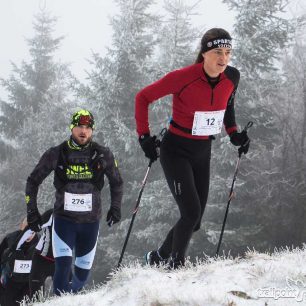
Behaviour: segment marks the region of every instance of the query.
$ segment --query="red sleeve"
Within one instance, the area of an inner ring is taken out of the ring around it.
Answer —
[[[178,92],[180,87],[179,76],[180,74],[178,70],[169,73],[162,78],[155,82],[147,86],[137,93],[135,100],[135,116],[136,122],[137,132],[139,136],[145,134],[150,133],[149,127],[148,116],[148,110],[149,104],[155,101],[164,96]]]

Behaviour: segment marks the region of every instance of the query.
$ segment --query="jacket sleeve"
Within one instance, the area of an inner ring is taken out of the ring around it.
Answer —
[[[8,248],[8,244],[7,237],[5,237],[2,241],[0,245],[0,262],[2,262],[3,258],[3,254],[6,249]]]
[[[108,179],[110,185],[111,201],[111,206],[120,209],[123,195],[123,181],[119,171],[117,162],[114,158],[113,153],[109,150],[108,149],[107,156],[107,162],[106,171],[105,173]]]
[[[138,135],[149,134],[150,132],[149,127],[148,116],[148,112],[149,104],[165,96],[170,94],[174,94],[180,90],[181,86],[181,78],[182,72],[178,69],[167,74],[162,78],[144,88],[137,93],[135,99],[135,115],[137,131]]]
[[[43,154],[37,165],[27,179],[26,188],[26,196],[27,212],[37,209],[37,198],[38,190],[39,186],[43,181],[51,172],[51,171],[55,169],[57,163],[58,155],[55,148],[51,148]]]

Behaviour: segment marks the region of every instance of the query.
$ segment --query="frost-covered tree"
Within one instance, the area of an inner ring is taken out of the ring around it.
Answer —
[[[198,14],[197,8],[200,1],[191,4],[181,0],[164,0],[164,12],[157,30],[157,42],[155,50],[155,61],[153,61],[152,70],[153,70],[151,82],[152,82],[162,77],[167,73],[173,70],[178,69],[193,64],[196,57],[196,52],[195,48],[199,42],[203,33],[200,33],[199,29],[192,25],[192,17]],[[151,118],[151,127],[156,133],[168,124],[171,114],[171,96],[167,96],[152,105]]]
[[[2,239],[5,235],[13,230],[17,229],[20,221],[24,215],[24,213],[19,209],[20,210],[15,210],[14,216],[13,217],[8,215],[8,211],[12,211],[12,206],[14,206],[16,202],[17,202],[21,195],[15,192],[15,191],[12,187],[8,187],[1,184],[0,185],[0,218],[1,230],[0,241],[2,241]]]
[[[148,61],[153,52],[154,38],[152,28],[153,24],[157,21],[156,17],[148,12],[153,1],[145,0],[131,0],[127,1],[121,0],[116,0],[120,8],[121,15],[114,17],[111,21],[114,31],[112,47],[109,49],[109,53],[114,61],[114,67],[115,81],[114,86],[116,90],[113,97],[117,104],[122,106],[123,109],[130,112],[133,105],[135,94],[139,87],[146,82],[146,75],[148,72]]]
[[[118,162],[125,184],[125,191],[122,210],[122,220],[120,227],[127,222],[123,220],[131,215],[136,195],[135,182],[140,182],[145,163],[145,158],[139,158],[141,153],[137,141],[134,120],[134,101],[137,91],[148,82],[150,65],[150,58],[153,53],[155,40],[153,26],[156,22],[156,18],[149,10],[153,2],[147,0],[115,0],[120,12],[110,20],[113,30],[112,43],[105,57],[95,53],[91,59],[92,70],[88,72],[88,85],[80,87],[79,93],[90,105],[96,116],[97,127],[96,140],[110,147]],[[111,232],[106,232],[108,237],[101,237],[102,243],[98,243],[98,257],[102,259],[102,264],[98,269],[100,276],[113,267],[119,258],[119,254],[127,228],[123,228],[114,238]],[[107,185],[103,194],[104,212],[109,208],[109,199]],[[118,255],[110,257],[105,256],[105,252]]]
[[[240,70],[241,77],[236,98],[236,119],[241,128],[250,120],[255,123],[249,133],[252,140],[249,154],[243,157],[236,186],[237,197],[233,199],[227,226],[228,231],[224,238],[224,247],[243,251],[248,246],[255,246],[260,249],[275,245],[279,245],[279,241],[273,241],[272,232],[268,225],[275,221],[275,234],[278,227],[276,214],[279,204],[276,199],[278,191],[276,179],[279,173],[274,157],[280,138],[279,127],[271,105],[277,101],[276,97],[282,83],[279,60],[285,47],[289,45],[293,32],[295,21],[287,19],[284,14],[288,1],[284,0],[253,1],[245,0],[223,0],[229,7],[237,12],[233,33],[234,45],[232,65]],[[225,136],[215,143],[216,147],[212,162],[212,173],[218,173],[217,177],[213,178],[211,192],[211,201],[216,205],[216,209],[212,212],[213,220],[219,220],[219,227],[214,226],[210,227],[212,236],[219,235],[235,164],[237,158],[236,149],[229,144],[229,138]]]
[[[82,88],[81,93],[93,107],[96,111],[98,119],[98,129],[102,138],[106,145],[110,146],[115,153],[119,152],[125,155],[124,162],[129,161],[134,155],[133,149],[135,148],[134,109],[134,98],[136,93],[146,82],[148,71],[148,61],[153,52],[154,40],[152,26],[157,20],[148,10],[153,2],[146,0],[131,0],[127,1],[119,0],[115,0],[120,10],[119,14],[113,17],[110,22],[113,28],[112,44],[108,50],[107,55],[103,58],[96,54],[91,58],[92,69],[89,73],[89,86]]]
[[[283,144],[282,152],[284,157],[282,165],[283,169],[291,168],[299,181],[305,181],[306,169],[306,88],[306,45],[297,40],[292,51],[292,55],[287,54],[283,61],[284,81],[284,85],[286,85],[284,92],[282,90],[284,103],[282,103],[282,109],[278,111],[278,118],[281,124],[286,127],[282,130]]]
[[[237,12],[233,35],[234,39],[233,65],[241,71],[241,79],[239,88],[239,100],[241,104],[239,108],[239,112],[246,122],[251,119],[257,123],[254,127],[260,133],[264,132],[265,127],[271,127],[272,123],[269,109],[266,106],[265,99],[275,92],[274,88],[279,83],[278,66],[277,62],[282,54],[283,50],[289,43],[293,33],[295,24],[294,20],[289,20],[284,14],[289,1],[285,0],[269,0],[265,1],[257,0],[253,1],[245,0],[223,0],[229,7]]]
[[[289,20],[283,18],[282,14],[289,2],[288,0],[269,0],[263,1],[257,0],[253,1],[247,0],[223,0],[224,3],[229,4],[229,7],[237,12],[236,22],[234,26],[235,42],[235,54],[233,61],[236,67],[243,71],[250,73],[249,77],[255,79],[265,72],[275,71],[276,69],[274,60],[279,59],[280,53],[278,52],[286,46],[288,42],[288,36],[293,30]]]
[[[275,116],[278,124],[281,128],[280,132],[281,136],[277,153],[278,167],[281,175],[278,179],[279,189],[279,201],[281,205],[280,209],[283,226],[287,232],[284,237],[288,244],[300,244],[305,241],[306,233],[305,219],[306,215],[305,203],[306,201],[306,156],[305,152],[306,124],[306,58],[305,54],[306,50],[306,46],[303,42],[302,35],[296,37],[295,43],[292,51],[287,53],[284,57],[283,62],[283,82],[278,95],[278,99],[274,106]]]
[[[3,217],[15,218],[19,217],[13,211],[25,214],[24,199],[24,190],[26,179],[38,161],[42,153],[50,147],[60,143],[65,139],[65,133],[68,129],[70,108],[68,97],[71,93],[70,89],[73,79],[67,64],[63,64],[55,60],[55,51],[59,48],[59,44],[62,38],[52,38],[56,21],[47,11],[41,10],[35,18],[33,23],[35,32],[33,38],[28,39],[30,61],[23,61],[20,67],[14,64],[10,77],[6,80],[2,80],[2,84],[8,93],[8,102],[1,101],[1,108],[2,114],[0,119],[2,136],[5,141],[10,141],[13,148],[12,154],[8,156],[6,162],[2,164],[0,171],[0,187],[11,191],[13,200],[7,208]],[[53,187],[50,179],[40,193],[39,204],[42,211],[48,206],[52,206],[52,195]],[[6,225],[2,222],[1,227]]]
[[[8,101],[1,101],[0,107],[1,107],[0,125],[2,134],[11,139],[17,137],[16,132],[23,124],[28,117],[34,118],[39,115],[41,105],[47,103],[53,93],[52,90],[57,77],[57,73],[63,69],[63,66],[54,62],[54,53],[59,47],[62,37],[53,38],[52,34],[56,20],[56,18],[52,17],[45,11],[41,11],[36,17],[33,25],[35,32],[34,37],[27,40],[29,48],[30,57],[30,61],[22,61],[21,65],[12,64],[12,73],[8,79],[1,79],[1,84],[8,93]]]
[[[188,3],[182,0],[164,0],[164,15],[162,21],[160,30],[157,32],[159,41],[158,45],[157,70],[157,76],[161,76],[166,73],[175,69],[189,65],[195,61],[196,54],[194,48],[196,43],[200,38],[203,33],[200,33],[199,29],[195,28],[192,24],[192,17],[198,14],[197,7],[200,1],[193,4]]]

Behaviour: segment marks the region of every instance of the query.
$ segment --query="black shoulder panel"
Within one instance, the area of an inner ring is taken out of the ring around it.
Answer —
[[[240,74],[239,70],[231,66],[227,66],[227,67],[224,72],[227,77],[233,82],[235,89],[239,86],[238,85],[240,78]]]
[[[111,150],[107,147],[105,147],[95,142],[92,142],[92,148],[93,150],[97,150],[100,153],[107,153]]]

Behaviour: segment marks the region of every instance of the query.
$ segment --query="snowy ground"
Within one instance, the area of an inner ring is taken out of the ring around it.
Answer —
[[[90,292],[84,292],[75,296],[71,295],[52,299],[43,303],[35,303],[36,306],[98,306],[118,305],[131,306],[177,306],[181,305],[200,306],[212,306],[219,305],[230,306],[277,305],[281,306],[306,305],[306,248],[289,251],[277,252],[271,256],[267,254],[261,254],[254,252],[249,252],[245,259],[209,259],[194,266],[190,264],[182,270],[167,272],[162,268],[153,268],[135,263],[122,269],[114,274],[110,280],[99,288]]]

